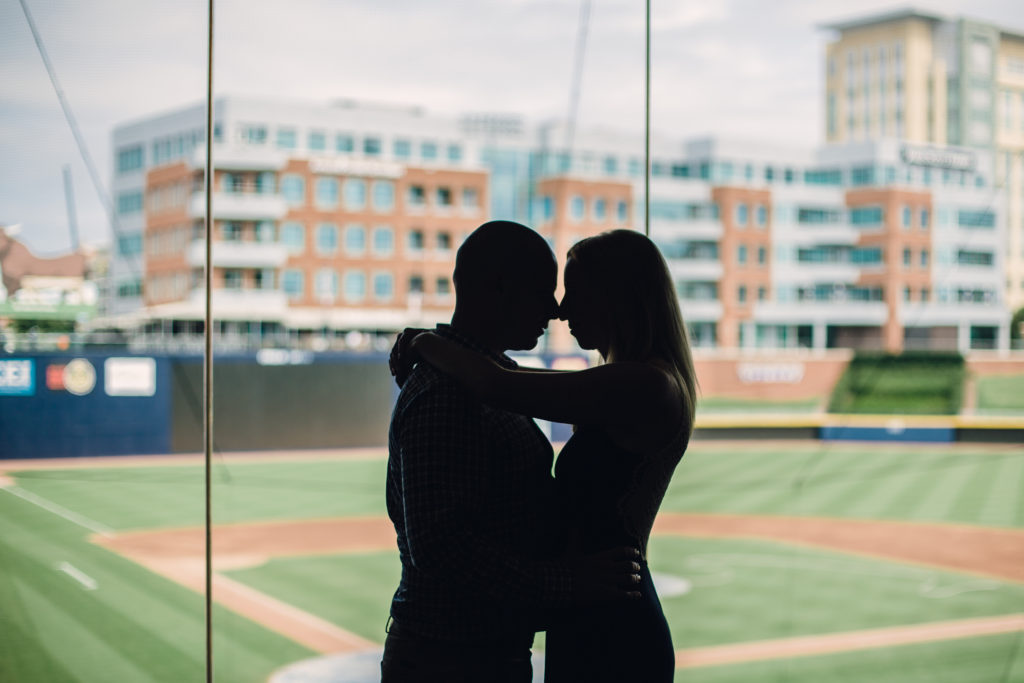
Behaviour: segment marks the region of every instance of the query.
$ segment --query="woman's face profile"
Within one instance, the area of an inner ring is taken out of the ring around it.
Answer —
[[[609,338],[605,308],[598,293],[587,275],[574,258],[569,258],[566,264],[564,274],[564,294],[559,307],[559,318],[568,322],[570,331],[582,349],[598,351],[607,356]]]

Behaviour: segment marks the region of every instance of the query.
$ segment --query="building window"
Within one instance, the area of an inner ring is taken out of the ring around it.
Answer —
[[[373,280],[373,285],[374,297],[380,301],[387,301],[392,299],[394,295],[394,279],[391,273],[384,272],[374,273]]]
[[[738,226],[743,227],[747,226],[748,216],[748,206],[744,203],[739,203],[736,207],[736,222]]]
[[[603,164],[604,173],[607,175],[612,176],[616,175],[618,171],[618,167],[617,158],[609,156],[604,159]]]
[[[756,220],[758,228],[764,228],[766,225],[767,215],[767,211],[765,206],[759,203],[756,208]]]
[[[765,301],[767,297],[767,289],[763,286],[759,286],[757,292],[757,297],[758,301]]]
[[[287,149],[294,149],[297,145],[297,133],[295,129],[291,128],[278,128],[276,135],[276,144],[278,148]]]
[[[372,157],[380,156],[382,147],[380,139],[375,137],[366,137],[363,142],[363,151],[365,156]]]
[[[117,296],[120,298],[134,298],[142,295],[142,284],[141,280],[133,280],[119,283],[117,290]]]
[[[905,230],[910,229],[912,221],[912,209],[908,206],[904,206],[902,210],[902,225]]]
[[[353,136],[345,133],[340,133],[335,136],[335,149],[337,152],[350,153],[354,151],[355,143]]]
[[[315,201],[318,206],[324,208],[335,208],[338,204],[338,180],[333,177],[320,177],[316,179],[315,188]]]
[[[747,297],[747,287],[744,285],[740,285],[737,290],[737,302],[741,304],[745,304]]]
[[[265,126],[259,125],[247,125],[240,128],[240,136],[243,142],[254,145],[261,145],[267,142],[267,130]]]
[[[422,230],[415,229],[408,232],[407,245],[408,251],[413,252],[422,252],[424,248],[424,234]]]
[[[289,254],[295,255],[303,253],[305,249],[305,228],[301,223],[293,222],[286,222],[281,225],[280,234],[280,238],[282,243],[286,248]]]
[[[462,193],[462,207],[468,209],[475,209],[479,207],[479,196],[476,188],[463,188]]]
[[[397,159],[405,160],[411,158],[411,141],[404,139],[396,139],[393,143],[393,156]]]
[[[739,245],[737,248],[737,263],[740,265],[745,265],[747,262],[747,249],[746,245]]]
[[[332,303],[337,299],[338,287],[338,276],[335,270],[328,268],[322,268],[316,272],[314,284],[315,296],[318,301],[322,303]]]
[[[117,169],[118,173],[126,173],[142,169],[144,165],[143,148],[140,144],[134,146],[122,148],[117,151]]]
[[[120,256],[125,257],[130,257],[142,254],[143,250],[143,237],[141,233],[134,233],[130,234],[122,234],[117,237],[117,251]]]
[[[345,273],[343,283],[343,293],[346,300],[352,302],[362,301],[366,295],[366,276],[362,271],[354,270],[350,270]]]
[[[118,214],[123,215],[128,215],[143,212],[144,204],[143,192],[139,190],[118,193],[117,204]]]
[[[319,225],[316,230],[316,249],[319,254],[324,255],[331,255],[336,253],[338,244],[338,230],[336,225],[328,223],[324,223]]]
[[[344,243],[345,253],[352,255],[359,255],[364,253],[366,249],[366,230],[362,225],[356,224],[352,224],[345,227]]]
[[[441,276],[436,279],[436,288],[435,290],[438,297],[446,297],[450,295],[451,291],[451,286],[450,279],[445,276]]]
[[[394,230],[389,226],[376,226],[373,231],[373,250],[376,255],[385,256],[392,254],[394,250]]]
[[[920,253],[920,267],[924,268],[928,267],[929,263],[929,251],[926,249],[922,249]]]
[[[297,300],[302,298],[304,294],[304,287],[305,281],[304,272],[299,269],[288,269],[283,272],[282,279],[282,288],[288,300]]]
[[[927,230],[929,227],[929,213],[928,209],[920,209],[920,226],[922,230]]]
[[[423,142],[420,146],[420,155],[423,160],[435,160],[438,155],[438,151],[436,143],[430,142]]]
[[[357,210],[365,208],[366,204],[366,183],[363,179],[350,178],[345,180],[344,185],[344,202],[347,209]]]
[[[437,243],[437,250],[443,252],[449,252],[452,248],[452,237],[451,233],[444,231],[438,232],[436,237]]]
[[[229,242],[238,242],[242,241],[242,223],[235,221],[229,221],[222,224],[221,229],[221,235],[223,240]]]
[[[617,218],[618,222],[622,224],[626,223],[628,219],[628,206],[626,201],[619,201],[616,208]]]
[[[422,276],[418,275],[413,275],[409,277],[408,290],[410,294],[417,293],[423,294],[424,290],[424,281]]]
[[[903,290],[903,300],[907,302],[911,301],[911,295],[912,291],[909,286],[905,286]]]
[[[325,132],[313,130],[308,133],[307,145],[309,150],[314,151],[322,151],[326,149],[326,143],[327,137]]]
[[[866,227],[881,226],[883,222],[883,212],[882,207],[876,206],[871,207],[858,207],[850,209],[850,218],[851,224],[860,227]]]
[[[767,249],[763,246],[759,246],[757,254],[757,260],[759,265],[763,265],[766,263]]]
[[[585,203],[583,197],[577,195],[572,197],[570,200],[570,218],[574,221],[578,222],[583,220],[585,212]]]
[[[981,210],[982,211],[970,210],[960,210],[958,213],[958,223],[961,227],[970,228],[991,228],[995,227],[995,216],[994,212]]]
[[[298,175],[289,174],[283,176],[280,183],[280,191],[287,204],[291,206],[297,206],[305,204],[305,182],[303,177]]]
[[[420,185],[410,185],[408,191],[408,203],[412,206],[423,206],[426,202],[426,195],[424,187]]]
[[[910,248],[903,248],[903,267],[910,267],[912,260],[912,253]]]
[[[243,275],[241,269],[225,269],[223,272],[223,285],[225,289],[234,290],[239,290],[243,288]]]
[[[604,222],[607,216],[606,205],[606,201],[602,198],[598,198],[594,200],[593,211],[593,216],[595,221],[600,222]]]
[[[439,187],[436,191],[436,204],[440,207],[449,207],[453,205],[453,198],[451,189],[447,187]]]
[[[385,212],[393,210],[395,201],[395,187],[393,181],[385,180],[379,180],[373,182],[373,205],[375,210]]]
[[[450,144],[447,148],[447,154],[449,162],[457,163],[462,160],[462,150],[461,146],[454,144]]]

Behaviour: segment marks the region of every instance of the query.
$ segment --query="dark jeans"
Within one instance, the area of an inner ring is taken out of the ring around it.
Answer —
[[[381,665],[382,683],[490,683],[530,683],[532,679],[531,652],[529,646],[500,643],[466,644],[442,642],[410,633],[392,621],[388,631]]]

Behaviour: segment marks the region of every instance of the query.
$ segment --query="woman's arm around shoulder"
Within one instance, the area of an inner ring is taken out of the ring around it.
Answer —
[[[552,421],[573,424],[641,425],[652,420],[662,420],[667,412],[676,413],[680,404],[680,389],[670,374],[653,364],[644,362],[614,362],[579,371],[542,372],[506,369],[485,357],[437,335],[423,333],[414,340],[413,347],[420,356],[443,372],[450,375],[487,403],[512,411]]]

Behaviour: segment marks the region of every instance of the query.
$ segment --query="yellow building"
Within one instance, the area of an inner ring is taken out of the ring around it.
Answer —
[[[963,17],[949,18],[907,9],[823,25],[838,35],[826,47],[825,129],[828,142],[897,138],[913,142],[971,147],[993,151],[995,184],[992,188],[992,203],[1002,203],[1007,221],[1005,263],[1007,277],[1005,294],[1008,306],[1015,310],[1024,306],[1024,33]]]

